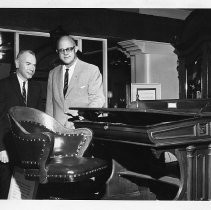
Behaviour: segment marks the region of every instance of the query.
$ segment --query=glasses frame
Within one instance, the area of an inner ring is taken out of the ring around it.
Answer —
[[[68,53],[74,52],[72,51],[74,50],[76,46],[72,46],[74,47],[69,47],[65,49],[60,48],[62,49],[57,49],[57,52],[60,54],[65,54],[65,51]]]

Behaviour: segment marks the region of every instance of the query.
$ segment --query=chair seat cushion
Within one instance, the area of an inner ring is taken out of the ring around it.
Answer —
[[[101,159],[96,158],[76,157],[55,157],[51,159],[50,160],[46,167],[46,173],[47,177],[46,177],[48,182],[73,182],[82,181],[88,178],[90,178],[98,176],[103,175],[108,168],[107,162]],[[25,172],[26,178],[35,177],[39,176],[35,170],[26,170]]]

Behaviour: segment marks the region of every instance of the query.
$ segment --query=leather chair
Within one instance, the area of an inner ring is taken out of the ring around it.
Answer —
[[[26,179],[39,181],[40,184],[49,185],[52,189],[55,183],[57,186],[57,191],[62,191],[64,186],[68,183],[75,183],[75,190],[79,184],[83,182],[82,186],[88,185],[83,183],[91,183],[88,186],[95,185],[94,190],[95,191],[99,191],[99,186],[105,184],[108,177],[109,169],[107,162],[104,160],[86,155],[87,151],[90,149],[92,137],[92,131],[86,128],[68,129],[64,127],[53,118],[45,113],[35,109],[27,107],[20,107],[16,106],[11,108],[8,115],[10,120],[14,146],[15,146],[16,157],[19,161],[19,166],[24,169],[24,174]],[[72,187],[68,185],[68,192]],[[58,185],[64,183],[63,187]],[[61,193],[58,192],[59,197]],[[96,179],[98,183],[96,185]],[[50,186],[49,183],[53,183]],[[98,192],[93,193],[98,194]]]

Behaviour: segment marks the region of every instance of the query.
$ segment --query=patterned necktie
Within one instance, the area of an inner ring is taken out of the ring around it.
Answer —
[[[23,82],[22,90],[22,94],[24,101],[25,105],[27,104],[26,101],[27,103],[26,98],[26,94],[25,83],[27,82]]]
[[[63,91],[64,97],[65,97],[68,87],[68,81],[69,77],[68,79],[69,75],[69,72],[68,74],[69,69],[66,69],[64,80],[64,86]]]

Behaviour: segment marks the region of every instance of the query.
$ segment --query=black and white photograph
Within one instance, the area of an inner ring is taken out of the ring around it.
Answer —
[[[133,0],[129,2],[117,0],[78,2],[64,0],[24,1],[18,0],[14,2],[0,1],[0,205],[7,209],[16,209],[16,203],[25,208],[62,209],[66,208],[93,209],[152,209],[188,208],[207,208],[211,199],[211,6],[208,2],[182,1],[171,3],[167,0],[161,1]]]

